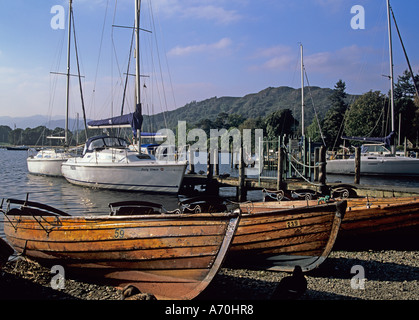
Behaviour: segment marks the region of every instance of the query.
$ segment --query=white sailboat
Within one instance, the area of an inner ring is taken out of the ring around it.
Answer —
[[[69,7],[68,30],[68,41],[67,64],[67,69],[66,108],[66,112],[65,137],[47,137],[51,139],[63,139],[65,147],[60,149],[52,148],[42,149],[34,155],[30,155],[27,159],[27,164],[29,173],[34,174],[48,176],[62,176],[61,167],[62,163],[68,160],[69,158],[75,156],[66,149],[68,145],[68,129],[69,107],[69,89],[70,67],[70,53],[71,31],[72,9],[72,0],[69,0]]]
[[[377,151],[373,151],[372,144],[367,144],[363,145],[361,156],[361,160],[360,175],[367,175],[400,176],[419,176],[419,159],[396,155],[395,145],[392,141],[395,130],[394,109],[394,83],[393,60],[392,38],[391,25],[391,18],[390,13],[391,9],[389,0],[387,0],[388,22],[389,49],[390,63],[390,74],[391,88],[390,92],[391,110],[392,122],[391,120],[392,132],[388,137],[383,138],[380,142],[375,144],[374,150],[379,146],[382,150]],[[329,174],[354,174],[355,170],[355,160],[353,156],[347,159],[327,159],[326,172]],[[353,140],[370,142],[377,141],[376,138],[354,138],[348,140]],[[391,146],[391,150],[387,149],[386,146]]]
[[[130,149],[127,141],[119,137],[101,136],[90,138],[86,143],[82,157],[70,159],[62,164],[62,174],[69,182],[77,185],[104,189],[172,193],[177,193],[182,183],[187,165],[187,161],[158,160],[152,155],[141,153],[141,135],[140,131],[143,121],[140,96],[140,57],[137,49],[136,62],[136,109],[134,113],[108,119],[90,122],[89,127],[118,127],[131,126],[139,145],[137,151]],[[136,48],[139,48],[139,34],[140,30],[139,19],[141,4],[141,0],[135,0],[135,20]]]

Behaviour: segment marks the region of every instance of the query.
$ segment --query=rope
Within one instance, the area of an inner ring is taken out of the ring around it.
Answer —
[[[314,186],[320,187],[323,185],[319,184],[316,184],[310,181],[301,174],[298,170],[292,163],[291,161],[290,163],[291,165],[299,176],[308,183]]]
[[[307,73],[304,67],[304,73],[307,81],[309,93],[310,95],[310,100],[311,98],[313,108],[318,125],[318,126],[322,141],[323,141],[323,145],[326,146],[326,144],[322,130],[318,116],[317,111],[315,107],[313,97],[311,92],[310,85]]]
[[[314,168],[320,167],[320,164],[318,163],[313,166],[305,164],[304,164],[299,161],[291,154],[289,154],[289,158],[290,156],[293,160],[295,162],[300,165],[306,167],[315,169]]]

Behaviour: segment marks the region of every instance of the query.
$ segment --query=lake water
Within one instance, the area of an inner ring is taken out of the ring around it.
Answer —
[[[177,208],[177,195],[165,195],[145,193],[113,191],[88,188],[73,185],[69,183],[63,178],[57,177],[57,178],[38,176],[32,175],[28,173],[26,162],[27,156],[27,151],[12,151],[4,149],[0,149],[0,180],[2,183],[2,187],[0,191],[0,200],[10,198],[24,200],[29,193],[29,200],[46,204],[66,212],[73,215],[84,214],[103,215],[109,213],[108,203],[115,202],[133,200],[137,200],[154,202],[162,204],[168,211]],[[372,185],[389,185],[403,187],[419,187],[419,179],[401,179],[367,178],[361,177],[361,184]],[[343,183],[353,183],[353,177],[347,176],[334,176],[330,175],[327,182],[333,182],[340,181]],[[238,176],[238,170],[230,168],[230,165],[220,165],[220,174],[228,173],[232,176]],[[248,200],[259,201],[262,199],[262,191],[252,191],[248,193]],[[222,188],[220,193],[224,196],[235,196],[235,188]],[[196,172],[206,172],[206,165],[202,164],[197,164],[195,168]],[[2,216],[0,219],[0,236],[4,237],[3,230]]]
[[[102,215],[109,214],[110,210],[108,204],[114,202],[136,200],[153,202],[162,204],[168,210],[173,210],[177,208],[177,195],[143,193],[137,192],[129,192],[105,190],[81,187],[70,184],[63,177],[48,177],[32,175],[28,173],[26,161],[28,155],[26,151],[13,151],[5,149],[0,149],[0,180],[2,184],[0,191],[0,200],[10,198],[25,200],[28,193],[29,195],[29,200],[49,205],[73,215],[83,214]],[[230,169],[230,165],[220,165],[220,173],[228,173],[238,176],[238,170]],[[222,188],[222,194],[226,196],[235,196],[235,189],[231,188]],[[254,200],[260,200],[262,196],[260,191],[256,192],[252,191],[249,195],[249,199]],[[201,164],[197,164],[195,168],[196,172],[206,172],[206,165]],[[0,236],[4,238],[3,227],[3,217],[0,217]]]

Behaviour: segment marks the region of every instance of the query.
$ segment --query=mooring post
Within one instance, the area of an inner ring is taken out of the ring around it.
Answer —
[[[355,176],[354,183],[356,184],[360,184],[361,163],[361,149],[360,147],[356,147],[355,152]]]
[[[194,152],[191,147],[190,144],[188,149],[189,157],[189,167],[188,174],[195,174],[194,156]]]
[[[231,142],[229,143],[230,155],[230,168],[233,169],[234,165],[234,152],[233,143]]]
[[[214,149],[213,152],[213,162],[214,172],[214,176],[219,176],[219,153],[217,149]]]
[[[319,169],[319,176],[320,192],[324,195],[328,195],[329,193],[329,191],[326,184],[326,149],[323,145],[320,149]]]
[[[314,169],[313,178],[315,182],[319,181],[319,165],[318,167],[319,159],[319,153],[320,149],[319,148],[315,148],[314,153]]]
[[[213,178],[213,166],[211,164],[211,152],[212,151],[208,150],[207,159],[207,179],[210,180]]]
[[[308,177],[307,177],[310,182],[311,180],[312,171],[311,154],[312,150],[311,149],[311,138],[309,138],[308,143],[308,151],[307,156],[308,172]]]
[[[238,192],[238,196],[237,194],[238,200],[239,202],[243,202],[246,201],[246,195],[247,191],[245,185],[245,170],[243,154],[243,147],[240,148],[239,161],[239,185],[237,190]]]
[[[288,146],[288,178],[292,178],[293,174],[292,173],[293,168],[292,167],[292,158],[291,160],[290,156],[292,153],[292,143],[290,138]]]
[[[283,186],[283,181],[284,163],[284,157],[285,153],[283,148],[281,147],[279,147],[278,152],[278,164],[277,169],[278,167],[277,176],[277,191],[282,190]]]
[[[303,136],[302,147],[302,159],[301,159],[304,166],[303,168],[303,172],[302,172],[304,177],[307,178],[308,174],[308,170],[307,163],[308,165],[307,156],[307,141],[306,136]]]

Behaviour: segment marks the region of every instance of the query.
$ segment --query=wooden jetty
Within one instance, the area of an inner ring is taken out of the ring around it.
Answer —
[[[203,189],[210,194],[218,194],[220,188],[225,187],[236,188],[238,191],[240,187],[240,181],[238,177],[221,177],[217,176],[210,179],[203,175],[192,174],[194,175],[187,174],[184,178],[183,185],[180,191],[181,194],[190,194],[190,192],[194,186],[202,186]],[[419,188],[383,185],[378,186],[364,185],[360,185],[354,183],[343,185],[356,190],[357,196],[384,197],[402,197],[419,196]],[[257,178],[249,178],[245,177],[243,186],[241,188],[244,193],[251,190],[278,190],[276,181],[269,179],[258,180]],[[300,179],[288,179],[283,184],[283,190],[301,191],[305,189],[320,192],[318,188],[316,189],[312,184]],[[327,187],[331,190],[339,188],[342,184],[340,183],[328,183]]]
[[[252,190],[290,190],[294,191],[307,189],[311,190],[322,195],[329,195],[334,190],[339,188],[342,184],[340,183],[328,183],[326,177],[326,149],[323,147],[315,149],[314,160],[318,164],[313,170],[313,174],[305,172],[298,177],[289,177],[290,166],[287,163],[287,159],[284,148],[279,148],[276,161],[277,167],[276,176],[267,178],[261,175],[258,178],[245,176],[245,166],[242,156],[238,168],[238,177],[219,174],[218,164],[210,161],[211,156],[208,156],[207,171],[203,174],[196,174],[192,168],[184,177],[183,184],[180,189],[180,194],[190,195],[196,192],[195,186],[201,186],[201,189],[207,194],[218,194],[221,187],[227,187],[236,188],[237,192],[237,200],[242,202],[247,200],[247,191]],[[353,183],[345,183],[344,186],[356,190],[357,196],[388,197],[406,197],[419,195],[419,188],[413,188],[381,185],[377,186],[361,185],[360,182],[359,170],[358,170]]]

